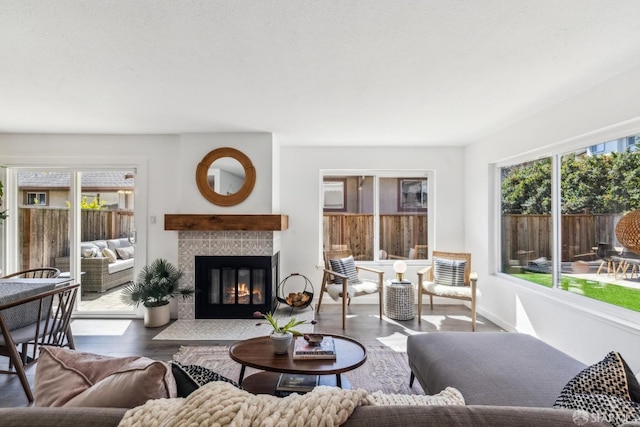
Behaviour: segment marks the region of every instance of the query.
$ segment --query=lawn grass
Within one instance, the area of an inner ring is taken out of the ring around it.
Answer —
[[[640,312],[640,289],[636,289],[613,284],[562,275],[561,280],[560,289],[571,292],[594,299],[622,307],[635,311]],[[550,288],[552,287],[552,275],[541,273],[521,273],[512,275],[515,277]]]

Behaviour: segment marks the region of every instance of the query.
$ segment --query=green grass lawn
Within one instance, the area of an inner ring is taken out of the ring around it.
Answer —
[[[596,281],[572,277],[562,275],[560,289],[591,298],[636,311],[640,312],[640,289],[635,289],[627,287]],[[520,273],[513,276],[544,286],[552,288],[552,275],[541,273]]]

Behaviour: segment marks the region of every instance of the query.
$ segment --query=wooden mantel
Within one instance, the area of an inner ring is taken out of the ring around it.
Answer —
[[[272,214],[206,215],[208,214],[165,214],[164,226],[165,230],[182,230],[205,231],[241,230],[246,231],[279,231],[288,229],[288,215]]]

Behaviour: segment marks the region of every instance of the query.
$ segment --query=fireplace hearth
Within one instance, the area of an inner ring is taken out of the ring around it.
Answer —
[[[277,304],[276,295],[279,278],[279,252],[271,256],[195,256],[195,319],[233,318],[252,318],[255,311],[266,312],[274,310]]]

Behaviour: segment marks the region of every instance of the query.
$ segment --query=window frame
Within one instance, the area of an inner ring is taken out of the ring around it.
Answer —
[[[49,196],[48,191],[35,191],[25,190],[25,196],[24,205],[27,206],[48,206],[49,202]],[[30,195],[35,195],[35,199],[36,199],[40,200],[39,196],[41,195],[44,196],[45,202],[43,203],[37,202],[39,203],[30,203],[31,200]]]
[[[358,260],[358,264],[392,265],[396,259],[380,259],[380,206],[379,183],[380,178],[397,178],[399,183],[402,179],[418,180],[422,178],[427,180],[428,195],[427,200],[427,208],[423,209],[414,208],[406,212],[426,212],[428,216],[427,229],[428,258],[415,260],[411,259],[403,260],[410,265],[426,265],[431,263],[431,248],[435,247],[435,214],[428,215],[435,212],[436,194],[436,171],[431,169],[418,170],[414,169],[395,169],[391,170],[371,169],[320,169],[319,174],[319,212],[318,243],[319,265],[323,265],[323,217],[324,211],[323,202],[324,180],[340,179],[347,176],[370,176],[374,178],[373,189],[374,200],[373,205],[373,233],[374,255],[373,260]],[[340,212],[335,209],[330,212]]]
[[[599,316],[603,315],[628,321],[637,322],[640,317],[640,313],[622,307],[598,300],[578,295],[559,289],[560,266],[554,262],[553,271],[553,285],[550,289],[516,277],[501,271],[502,238],[501,229],[502,202],[501,181],[501,169],[508,166],[535,160],[548,156],[552,162],[552,212],[553,242],[554,259],[558,260],[561,248],[560,233],[561,214],[560,197],[560,168],[562,156],[568,152],[592,147],[599,144],[640,134],[640,120],[633,120],[610,127],[552,143],[540,143],[539,148],[501,159],[492,163],[493,171],[493,200],[491,204],[493,213],[493,248],[491,252],[490,273],[526,290],[577,309],[586,311]]]

